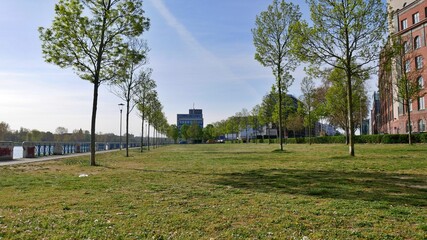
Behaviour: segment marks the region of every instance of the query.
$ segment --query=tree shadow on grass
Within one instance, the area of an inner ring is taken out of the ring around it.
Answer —
[[[392,174],[384,173],[350,172],[291,169],[261,169],[240,173],[222,174],[220,179],[215,182],[216,184],[254,191],[269,193],[270,192],[288,194],[295,194],[337,199],[375,201],[385,201],[395,205],[427,206],[427,180],[425,175]]]

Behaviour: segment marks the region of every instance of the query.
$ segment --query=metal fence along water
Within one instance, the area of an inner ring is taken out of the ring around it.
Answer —
[[[0,142],[0,160],[12,160],[18,158],[34,158],[46,156],[57,155],[64,155],[78,153],[85,153],[90,151],[90,143],[86,142],[73,143],[49,142],[23,142],[22,146],[17,146],[12,142]],[[97,142],[95,145],[95,150],[98,151],[114,150],[115,149],[126,148],[126,144]],[[140,143],[130,143],[129,148],[140,147]],[[14,150],[20,152],[14,155]],[[22,156],[20,153],[22,150]]]

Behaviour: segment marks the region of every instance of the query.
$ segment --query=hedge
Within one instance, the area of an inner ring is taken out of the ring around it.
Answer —
[[[369,135],[355,136],[354,139],[355,143],[364,144],[366,143],[371,144],[403,144],[408,143],[408,134],[385,134],[383,135]],[[346,140],[346,137],[342,135],[338,136],[333,136],[311,137],[311,143],[318,144],[345,144]],[[427,143],[427,133],[416,133],[412,135],[412,143]],[[284,143],[291,144],[309,144],[309,138],[307,137],[305,138],[290,138],[284,139]],[[257,143],[269,143],[269,139],[265,138],[266,139],[257,139]],[[277,144],[279,143],[279,139],[270,139],[270,143]],[[241,143],[244,141],[235,140],[234,143]],[[255,141],[254,139],[249,142],[254,143]],[[233,143],[230,141],[225,141],[228,143]]]
[[[369,135],[355,136],[354,139],[355,143],[359,143],[364,144],[364,143],[375,144],[403,144],[408,143],[408,134],[387,134],[383,135]],[[311,138],[311,142],[317,144],[341,143],[345,144],[346,139],[345,136],[325,136],[323,137],[315,137]],[[427,133],[416,133],[412,135],[412,143],[427,143]],[[309,143],[309,138],[290,138],[286,140],[286,143],[292,144]]]

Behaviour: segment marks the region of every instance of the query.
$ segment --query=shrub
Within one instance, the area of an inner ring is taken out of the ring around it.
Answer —
[[[382,143],[386,144],[390,144],[397,143],[399,135],[395,134],[387,134],[385,135],[384,135],[382,139]]]
[[[404,144],[408,143],[408,134],[386,134],[384,135],[379,134],[375,135],[369,135],[355,136],[354,139],[355,143],[362,144],[366,144],[364,143],[371,144]],[[347,138],[343,135],[336,136],[330,136],[312,137],[310,141],[314,144],[345,144]],[[412,135],[412,143],[427,143],[427,133],[416,133]],[[287,138],[284,142],[288,144],[309,144],[309,137],[304,138]],[[279,139],[270,139],[270,143],[277,144],[279,143]],[[263,143],[262,139],[260,139],[259,143]],[[269,142],[265,138],[264,142]]]
[[[420,143],[427,143],[427,133],[421,133],[420,136]]]
[[[382,137],[384,135],[363,135],[359,136],[355,136],[355,143],[375,143],[373,144],[381,143]]]
[[[387,144],[407,143],[408,143],[408,135],[406,134],[385,134],[387,135],[383,135],[382,139],[382,143]]]
[[[344,136],[322,136],[324,137],[319,137],[319,139],[321,142],[322,143],[341,143],[345,144],[346,140],[346,137]],[[316,139],[317,141],[317,138]]]

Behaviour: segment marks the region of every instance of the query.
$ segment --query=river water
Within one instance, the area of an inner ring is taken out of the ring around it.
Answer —
[[[23,150],[22,146],[15,146],[13,150],[13,159],[16,159],[23,158]]]

